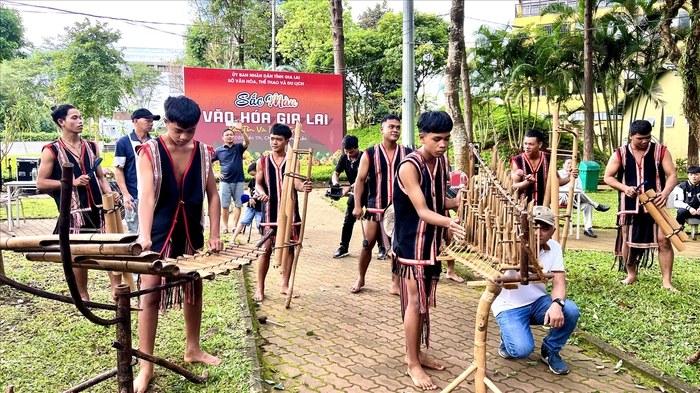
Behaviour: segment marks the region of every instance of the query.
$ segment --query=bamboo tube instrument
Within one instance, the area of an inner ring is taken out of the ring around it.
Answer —
[[[297,155],[293,152],[298,149],[300,139],[301,127],[301,123],[297,123],[294,132],[294,138],[293,145],[287,147],[285,170],[282,189],[282,197],[279,202],[279,206],[277,226],[277,235],[275,241],[275,259],[274,266],[280,268],[283,274],[286,270],[285,260],[287,260],[289,253],[288,244],[291,236],[294,217],[294,208],[296,201],[292,199],[294,184],[294,179],[291,175],[296,171],[297,159]]]

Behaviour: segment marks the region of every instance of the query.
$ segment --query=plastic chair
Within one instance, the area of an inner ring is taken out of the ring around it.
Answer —
[[[16,188],[10,196],[10,200],[6,197],[0,197],[0,206],[5,209],[9,208],[8,207],[8,202],[10,205],[9,207],[11,210],[14,204],[19,203],[21,210],[21,217],[16,218],[18,219],[21,218],[26,224],[26,216],[24,211],[23,200],[22,202],[23,197],[21,196],[22,188]]]

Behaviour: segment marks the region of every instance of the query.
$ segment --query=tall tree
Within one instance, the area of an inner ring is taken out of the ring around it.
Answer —
[[[195,12],[197,20],[195,24],[189,28],[186,37],[187,65],[230,68],[244,68],[246,60],[252,59],[257,61],[261,61],[269,58],[271,42],[271,0],[262,1],[252,0],[189,0],[191,6]]]
[[[330,0],[331,10],[332,35],[333,41],[334,67],[334,73],[342,75],[342,94],[343,110],[342,127],[343,135],[345,135],[347,130],[346,125],[346,111],[345,98],[346,94],[345,83],[345,69],[344,40],[343,17],[343,7],[342,0]]]
[[[595,137],[594,130],[594,86],[593,63],[593,24],[594,0],[584,0],[584,97],[584,116],[585,118],[583,138],[584,142],[583,161],[594,161],[594,141]]]
[[[162,72],[155,67],[142,63],[130,63],[128,67],[128,73],[132,78],[133,94],[126,97],[126,106],[134,109],[144,107],[149,108],[155,93],[161,84],[161,80]]]
[[[388,8],[386,0],[385,0],[380,4],[378,3],[373,6],[375,7],[368,7],[358,18],[358,26],[363,29],[375,29],[382,18],[385,14],[389,12],[393,12],[393,9]]]
[[[464,172],[469,172],[469,149],[468,144],[470,141],[468,135],[469,131],[465,129],[465,125],[460,104],[460,77],[462,69],[461,65],[464,60],[465,45],[464,32],[464,0],[452,0],[450,20],[448,58],[445,73],[445,86],[446,112],[452,117],[454,124],[453,132],[454,164],[455,168]]]
[[[17,11],[3,7],[5,6],[0,3],[0,63],[6,60],[18,57],[22,57],[22,48],[28,45],[24,38],[24,31],[20,17]]]
[[[59,52],[56,61],[56,66],[59,76],[57,83],[63,100],[77,107],[86,118],[96,121],[102,116],[112,116],[114,111],[121,106],[121,100],[124,96],[132,93],[132,80],[125,74],[126,64],[120,51],[113,46],[119,39],[121,35],[118,31],[109,29],[106,23],[96,22],[94,26],[87,18],[84,22],[78,22],[74,26],[66,28],[66,34],[63,38],[65,45],[65,50]]]
[[[665,0],[664,18],[660,30],[664,45],[668,53],[668,58],[676,67],[683,83],[684,94],[683,105],[684,112],[689,124],[688,151],[688,165],[699,165],[699,159],[698,152],[700,144],[700,96],[700,70],[698,66],[700,62],[700,0]],[[681,9],[685,9],[689,13],[690,23],[690,30],[684,39],[680,39],[677,29],[672,27],[673,20],[678,17]]]

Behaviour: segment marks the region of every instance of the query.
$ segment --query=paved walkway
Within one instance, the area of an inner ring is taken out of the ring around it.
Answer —
[[[410,378],[405,375],[403,327],[401,321],[398,296],[389,295],[390,275],[389,262],[373,260],[368,271],[366,287],[358,294],[350,294],[349,289],[357,277],[357,261],[362,235],[357,223],[348,257],[336,260],[331,257],[338,246],[343,214],[317,191],[312,192],[303,248],[297,271],[295,287],[302,297],[293,300],[290,309],[284,309],[284,298],[278,294],[281,279],[277,271],[270,269],[267,280],[267,296],[256,311],[258,316],[264,314],[271,320],[285,326],[260,325],[259,332],[263,340],[261,347],[264,360],[277,371],[274,378],[289,390],[301,392],[414,392]],[[554,376],[539,358],[539,344],[546,331],[535,327],[537,350],[528,360],[512,361],[497,356],[498,327],[492,317],[489,323],[487,367],[496,385],[504,392],[619,392],[639,391],[628,373],[613,373],[614,365],[599,358],[586,356],[577,346],[566,346],[561,354],[572,370],[568,376]],[[437,292],[438,307],[431,310],[432,329],[430,354],[444,362],[447,367],[445,371],[428,371],[438,386],[444,388],[471,364],[473,357],[474,318],[481,291],[447,280],[442,277]],[[594,243],[587,238],[569,243],[571,248],[610,243],[602,236]],[[472,392],[471,376],[455,392]],[[256,263],[248,271],[250,286],[256,285]]]
[[[388,261],[372,261],[367,276],[367,286],[358,294],[350,294],[349,289],[357,277],[357,257],[362,237],[360,226],[356,225],[349,256],[342,259],[331,258],[338,245],[343,212],[332,206],[320,189],[311,193],[304,245],[297,272],[295,288],[302,297],[293,300],[290,309],[284,309],[284,298],[278,294],[281,279],[277,271],[271,268],[267,280],[267,297],[256,310],[256,316],[267,315],[269,321],[280,323],[284,328],[270,323],[259,325],[260,347],[264,360],[276,373],[270,378],[285,385],[286,391],[309,392],[416,392],[409,377],[405,375],[403,334],[398,297],[389,294],[390,268]],[[554,376],[538,357],[540,343],[546,332],[541,328],[534,328],[538,349],[526,360],[505,360],[497,356],[498,326],[491,317],[487,345],[487,367],[491,378],[503,392],[631,392],[646,390],[635,387],[632,376],[625,372],[615,375],[613,364],[603,359],[586,355],[577,346],[566,346],[562,352],[563,359],[570,365],[571,373],[566,376]],[[438,386],[444,388],[470,365],[473,359],[474,318],[481,291],[447,280],[442,277],[437,292],[438,308],[431,309],[432,329],[430,354],[446,363],[446,371],[428,371]],[[569,249],[594,249],[611,250],[614,243],[614,230],[596,230],[599,239],[569,239]],[[51,233],[56,220],[28,220],[12,233],[18,236]],[[700,255],[700,241],[685,243],[689,250],[682,255]],[[256,263],[247,269],[248,280],[253,289],[256,284]],[[454,392],[474,392],[471,377]]]

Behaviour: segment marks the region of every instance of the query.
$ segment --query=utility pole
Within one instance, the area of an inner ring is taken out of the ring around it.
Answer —
[[[273,72],[276,68],[276,47],[275,49],[276,41],[275,43],[276,35],[276,0],[271,0],[272,10],[271,20],[272,24],[271,48],[271,68]]]
[[[592,39],[593,0],[585,0],[584,21],[584,144],[583,161],[594,161],[594,145],[595,145],[593,101],[595,99],[594,94],[593,56]]]
[[[402,145],[411,147],[414,146],[414,64],[414,29],[413,0],[403,0],[403,70],[402,93],[403,98],[402,113]]]

